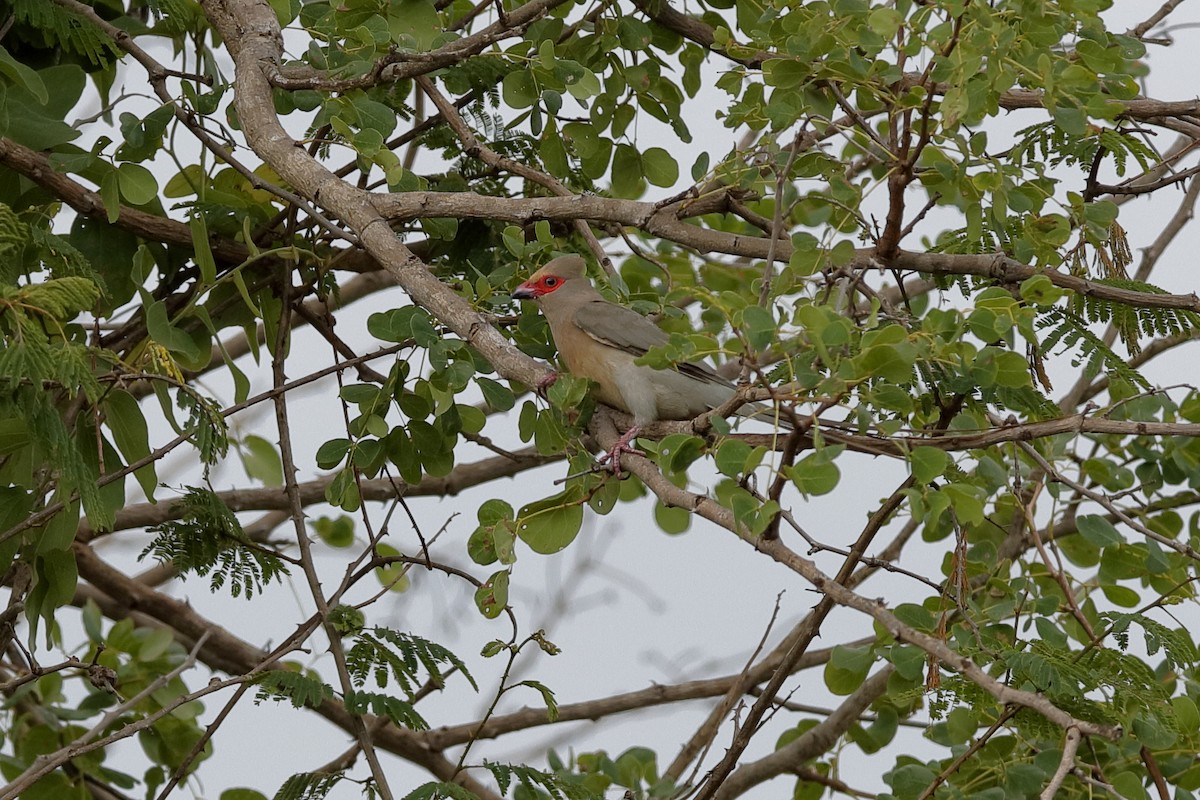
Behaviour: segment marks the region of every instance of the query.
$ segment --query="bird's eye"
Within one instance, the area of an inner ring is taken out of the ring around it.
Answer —
[[[559,282],[557,278],[553,277],[546,277],[543,282],[545,286],[550,287],[556,286]]]

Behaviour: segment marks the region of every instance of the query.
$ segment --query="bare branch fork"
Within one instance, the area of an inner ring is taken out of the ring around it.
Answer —
[[[944,642],[903,623],[881,602],[862,597],[819,570],[815,564],[792,551],[780,540],[756,539],[737,523],[730,510],[719,505],[713,499],[677,488],[651,464],[643,459],[632,459],[629,467],[661,501],[668,505],[686,508],[724,528],[798,574],[832,602],[858,611],[871,617],[896,639],[915,645],[949,668],[957,671],[1003,704],[1012,704],[1033,710],[1064,729],[1075,726],[1084,734],[1115,740],[1122,735],[1121,727],[1078,720],[1056,706],[1043,695],[1008,686],[994,678],[970,659],[955,652]],[[611,446],[619,437],[611,421],[602,418],[598,426],[598,435],[603,446]]]

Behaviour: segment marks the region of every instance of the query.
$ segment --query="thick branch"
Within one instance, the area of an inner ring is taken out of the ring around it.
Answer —
[[[83,216],[107,222],[109,210],[101,200],[100,195],[55,169],[48,157],[8,139],[0,138],[0,164],[29,179],[59,199]],[[189,225],[126,206],[121,206],[114,226],[146,239],[191,248],[193,243]],[[210,247],[216,260],[220,263],[232,266],[242,263],[250,257],[250,251],[242,243],[210,236]]]
[[[274,13],[266,3],[252,0],[206,0],[201,5],[236,57],[235,103],[248,143],[285,181],[306,196],[314,198],[357,233],[364,248],[386,268],[416,303],[428,310],[478,350],[504,377],[533,386],[548,373],[545,367],[519,351],[462,297],[440,283],[421,260],[408,250],[370,203],[367,194],[344,183],[306,152],[284,129],[274,112],[271,87],[265,71],[281,62],[282,38]]]
[[[595,720],[615,714],[683,701],[721,696],[745,676],[741,673],[717,678],[691,681],[673,685],[656,685],[645,689],[583,702],[559,705],[556,723],[582,720]],[[513,713],[490,718],[484,725],[469,723],[431,730],[425,737],[430,746],[438,750],[467,742],[472,739],[495,738],[508,733],[551,723],[544,708],[526,708]],[[832,647],[805,653],[795,666],[795,671],[806,669],[826,663],[832,652]],[[780,658],[770,659],[770,666],[778,666]]]
[[[387,501],[402,497],[432,496],[437,497],[454,496],[465,489],[504,477],[511,477],[527,469],[555,461],[561,457],[540,455],[533,446],[513,452],[513,457],[498,456],[456,466],[449,474],[441,477],[425,477],[419,483],[410,485],[399,479],[381,478],[360,481],[359,486],[363,501]],[[182,507],[182,501],[133,504],[117,512],[115,522],[110,532],[152,526],[178,517]],[[290,506],[287,496],[276,487],[217,491],[217,496],[233,511],[287,510]],[[299,502],[304,506],[326,503],[325,491],[334,476],[330,475],[298,484]],[[95,534],[85,522],[80,527],[81,534],[87,539]]]

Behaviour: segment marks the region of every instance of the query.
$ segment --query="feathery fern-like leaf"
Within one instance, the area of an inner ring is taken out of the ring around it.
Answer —
[[[261,593],[266,584],[287,574],[286,564],[276,555],[251,542],[243,531],[239,521],[215,492],[198,487],[189,487],[188,491],[179,502],[182,508],[178,518],[149,528],[158,535],[140,554],[139,559],[151,555],[162,562],[172,564],[182,573],[194,572],[202,577],[211,574],[210,587],[215,592],[223,588],[228,580],[233,597],[244,595],[249,599],[257,592]]]
[[[331,687],[312,674],[280,669],[266,671],[257,678],[258,693],[255,700],[256,704],[268,699],[278,701],[287,700],[296,708],[306,707],[315,708],[334,695]]]
[[[476,691],[478,686],[463,662],[451,651],[436,643],[417,636],[381,627],[375,627],[359,634],[347,654],[347,666],[356,685],[363,686],[368,676],[373,675],[378,686],[385,689],[393,678],[410,698],[422,681],[421,674],[423,669],[426,679],[441,687],[444,664],[461,672]]]
[[[478,800],[477,796],[466,788],[453,783],[437,781],[435,782],[428,782],[419,786],[403,798],[403,800]]]
[[[1042,349],[1048,352],[1060,344],[1067,349],[1078,347],[1079,352],[1072,360],[1072,364],[1077,367],[1082,365],[1084,376],[1090,379],[1095,378],[1102,370],[1112,378],[1117,378],[1148,391],[1151,387],[1149,381],[1129,365],[1126,360],[1118,355],[1098,336],[1088,329],[1086,321],[1067,309],[1052,308],[1041,314],[1038,325],[1043,328],[1053,328],[1041,342]]]
[[[35,28],[43,37],[47,46],[60,48],[85,56],[96,66],[103,66],[118,55],[120,51],[112,40],[78,14],[58,4],[44,0],[12,0],[11,9],[16,22]]]
[[[324,800],[336,785],[344,776],[340,773],[311,772],[294,774],[288,778],[274,796],[274,800]]]
[[[517,793],[530,797],[537,797],[544,794],[556,800],[585,800],[602,797],[602,794],[592,790],[582,781],[580,776],[572,774],[555,774],[524,765],[491,762],[485,760],[483,765],[493,776],[502,794],[507,795],[514,781],[525,791]]]
[[[349,713],[360,716],[370,713],[380,717],[386,717],[398,726],[417,731],[428,730],[429,726],[426,720],[419,714],[411,703],[382,693],[354,691],[345,695],[345,707]]]

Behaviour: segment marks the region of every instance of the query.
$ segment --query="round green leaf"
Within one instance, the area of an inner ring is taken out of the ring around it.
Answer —
[[[354,522],[352,518],[346,515],[341,515],[331,518],[323,515],[309,523],[323,542],[331,547],[342,548],[351,546],[354,541]]]
[[[130,203],[134,205],[143,205],[149,203],[157,197],[158,189],[156,179],[149,169],[139,164],[126,162],[118,166],[118,180],[121,196]]]
[[[556,553],[568,546],[577,535],[582,525],[584,513],[584,500],[582,487],[578,484],[553,497],[527,505],[520,510],[517,520],[517,535],[535,552],[546,555]]]
[[[502,613],[508,602],[509,573],[506,569],[495,573],[475,591],[475,602],[483,616],[489,619],[494,619]]]
[[[840,479],[840,469],[822,453],[814,453],[806,456],[795,464],[790,471],[790,476],[792,481],[800,491],[807,495],[819,496],[831,492],[837,485]]]
[[[663,532],[674,535],[686,532],[690,527],[692,515],[686,508],[670,507],[659,502],[655,504],[654,513],[655,521]]]
[[[652,184],[662,187],[672,187],[679,178],[679,168],[675,159],[667,150],[657,147],[651,147],[641,154],[643,167],[646,179]]]
[[[612,169],[612,189],[615,194],[621,197],[633,198],[639,196],[643,189],[643,169],[642,160],[637,150],[627,144],[618,144],[613,160]]]
[[[1076,518],[1076,526],[1080,534],[1089,542],[1101,548],[1123,542],[1123,538],[1112,523],[1104,517],[1096,515],[1081,515]]]
[[[839,645],[835,647],[831,656],[825,667],[824,677],[827,688],[836,695],[845,696],[855,691],[865,679],[873,661],[872,649],[865,647],[852,648]]]
[[[407,574],[407,564],[398,561],[376,568],[375,573],[376,577],[382,586],[387,587],[390,592],[402,593],[410,587],[410,580]],[[400,556],[399,550],[387,544],[379,544],[374,548],[377,555],[384,558]]]
[[[950,462],[950,457],[945,451],[933,447],[921,446],[913,449],[909,456],[910,467],[914,480],[920,484],[926,484],[943,475]]]

